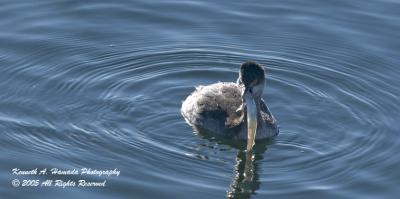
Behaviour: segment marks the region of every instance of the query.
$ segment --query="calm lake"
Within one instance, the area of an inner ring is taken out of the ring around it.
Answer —
[[[147,1],[5,1],[0,4],[0,199],[83,198],[103,199],[116,198],[148,199],[153,198],[193,199],[244,198],[262,199],[267,198],[394,199],[400,196],[400,131],[400,2],[392,0],[341,0],[203,1]],[[246,141],[223,140],[198,134],[186,123],[180,113],[181,102],[198,86],[223,81],[236,81],[240,64],[249,60],[256,61],[266,67],[267,81],[263,97],[280,125],[280,134],[276,139],[256,141],[253,167],[254,177],[250,182],[243,180]],[[55,186],[55,180],[68,181],[106,182],[105,186]],[[82,174],[84,168],[99,171],[120,171],[119,175]],[[50,172],[53,168],[72,171],[77,170],[78,174],[59,174]],[[37,174],[13,173],[14,168],[24,171],[37,170]]]

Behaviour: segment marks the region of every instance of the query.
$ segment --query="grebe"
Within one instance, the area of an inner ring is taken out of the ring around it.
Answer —
[[[221,82],[205,86],[199,86],[182,104],[181,113],[187,122],[198,130],[204,130],[218,137],[230,139],[248,139],[248,149],[254,145],[254,139],[270,138],[278,135],[279,129],[276,120],[261,97],[265,86],[265,73],[263,67],[254,62],[250,61],[242,64],[240,68],[239,75],[236,83],[232,82]]]

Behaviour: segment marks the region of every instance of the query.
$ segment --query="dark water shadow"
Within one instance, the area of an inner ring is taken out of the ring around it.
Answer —
[[[210,133],[202,129],[196,128],[194,129],[198,134],[199,136],[205,139],[222,144],[227,145],[238,150],[236,157],[236,163],[234,166],[234,173],[233,178],[228,190],[227,194],[227,198],[234,199],[247,199],[252,197],[260,187],[261,183],[259,179],[258,170],[262,167],[260,163],[263,158],[263,154],[267,151],[268,145],[272,144],[275,141],[272,139],[268,139],[256,140],[256,143],[252,151],[247,152],[246,149],[247,144],[246,140],[233,140],[215,137]]]

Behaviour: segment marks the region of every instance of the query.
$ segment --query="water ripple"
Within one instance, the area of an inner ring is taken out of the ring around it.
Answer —
[[[71,165],[83,165],[101,154],[104,160],[122,160],[139,168],[150,168],[152,172],[145,174],[159,179],[198,188],[226,191],[232,176],[236,146],[213,140],[209,141],[201,138],[191,130],[181,117],[179,112],[180,104],[195,86],[220,81],[235,81],[239,64],[248,59],[259,62],[267,67],[268,80],[264,97],[280,122],[282,133],[273,143],[269,144],[267,153],[257,154],[263,158],[257,160],[259,181],[275,190],[267,193],[272,195],[283,192],[295,193],[305,189],[322,190],[335,190],[363,180],[356,172],[366,164],[373,165],[380,161],[386,161],[396,146],[392,141],[398,136],[387,128],[388,123],[383,120],[385,112],[393,108],[392,102],[398,98],[391,92],[377,90],[371,86],[384,87],[388,84],[375,76],[381,75],[369,69],[345,61],[333,62],[322,62],[323,58],[304,51],[291,55],[279,52],[254,50],[243,50],[243,46],[162,45],[96,56],[85,62],[75,61],[33,71],[31,65],[39,65],[44,59],[51,58],[52,54],[40,57],[41,53],[30,55],[39,59],[16,63],[17,67],[7,69],[10,77],[1,84],[9,84],[13,79],[22,77],[26,83],[22,83],[18,90],[10,91],[6,97],[18,99],[10,104],[0,104],[1,129],[5,132],[1,140],[8,147],[18,143],[21,153],[29,148],[39,154],[50,155],[64,154],[59,159],[69,161]],[[375,152],[384,145],[387,150]],[[30,98],[29,103],[24,103],[24,98]],[[87,157],[87,161],[81,161],[81,156]],[[15,110],[19,110],[19,115],[13,115]],[[131,177],[144,174],[130,174]]]

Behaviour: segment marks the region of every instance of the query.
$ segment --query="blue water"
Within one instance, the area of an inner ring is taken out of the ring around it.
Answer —
[[[400,88],[400,2],[388,0],[352,1],[343,0],[331,1],[310,0],[306,1],[155,1],[1,1],[0,9],[0,198],[10,199],[75,198],[273,198],[398,198],[400,179],[399,136]],[[263,97],[279,122],[281,133],[276,139],[256,142],[254,163],[254,180],[243,181],[245,143],[215,139],[197,134],[185,122],[180,113],[181,102],[198,86],[221,81],[235,81],[240,63],[252,59],[266,67],[267,83]],[[11,174],[13,168],[28,170],[39,168],[79,169],[83,168],[120,170],[120,176],[100,177],[96,176],[20,175]],[[108,180],[105,187],[72,187],[12,186],[12,179],[46,180],[50,179],[77,180],[81,178],[94,181]]]

